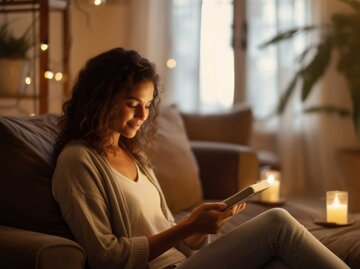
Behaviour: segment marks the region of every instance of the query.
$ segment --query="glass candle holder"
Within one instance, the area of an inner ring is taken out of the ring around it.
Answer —
[[[345,191],[328,191],[326,194],[326,216],[327,222],[335,223],[340,224],[347,224],[348,222],[348,193]]]
[[[261,180],[265,180],[270,183],[270,187],[266,190],[261,193],[260,196],[260,200],[264,202],[278,202],[280,198],[280,172],[276,170],[268,169],[264,169],[261,173]]]

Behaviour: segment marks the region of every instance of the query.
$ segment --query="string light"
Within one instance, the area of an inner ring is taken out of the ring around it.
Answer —
[[[63,78],[63,74],[61,72],[57,72],[55,75],[55,80],[57,81],[61,81]]]
[[[44,73],[44,77],[47,79],[53,79],[54,75],[53,72],[49,71],[47,71]]]
[[[26,85],[30,85],[32,81],[31,82],[31,77],[27,76],[25,79],[25,83]]]
[[[91,0],[90,2],[96,6],[98,6],[106,3],[106,0]]]
[[[48,44],[44,43],[42,43],[40,44],[40,48],[42,51],[46,51],[48,48]]]
[[[45,78],[50,80],[52,79],[56,79],[54,80],[59,81],[63,80],[64,76],[62,72],[56,72],[54,75],[54,72],[48,70],[48,71],[45,72],[44,75]],[[29,80],[31,84],[31,80],[30,77],[26,78],[25,81],[26,85]]]
[[[175,68],[176,66],[176,60],[171,58],[167,60],[166,64],[168,68]]]

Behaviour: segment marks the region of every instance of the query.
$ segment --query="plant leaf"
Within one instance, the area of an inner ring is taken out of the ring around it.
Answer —
[[[330,38],[326,38],[324,42],[319,44],[317,52],[310,63],[300,72],[301,76],[303,79],[303,85],[301,95],[301,101],[305,101],[309,95],[314,85],[319,79],[323,74],[325,70],[329,63],[331,55],[332,49],[332,42]]]
[[[336,106],[329,105],[325,105],[323,106],[314,106],[304,109],[304,112],[307,113],[320,113],[318,112],[327,113],[335,113],[343,117],[347,117],[351,115],[351,111],[349,109],[336,107]]]
[[[9,27],[9,23],[10,22],[6,21],[0,25],[0,58],[14,58],[12,59],[21,58],[26,58],[26,54],[28,50],[34,43],[29,41],[28,34],[31,28],[31,24],[20,37],[16,37],[10,32]]]
[[[277,108],[277,112],[278,114],[282,114],[285,110],[287,104],[289,100],[289,99],[294,91],[298,77],[298,73],[297,75],[296,73],[294,77],[288,86],[284,93],[281,97],[280,101]]]
[[[296,57],[296,61],[299,61],[297,62],[302,63],[310,51],[314,49],[314,46],[308,46],[308,47],[304,49],[304,50],[301,54]]]
[[[278,34],[269,40],[259,45],[259,48],[262,49],[270,45],[275,44],[281,41],[292,38],[295,35],[301,32],[304,32],[312,30],[317,28],[317,26],[303,26],[305,27],[300,27],[294,28],[284,32]]]

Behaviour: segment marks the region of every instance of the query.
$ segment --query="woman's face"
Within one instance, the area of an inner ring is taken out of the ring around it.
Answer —
[[[147,81],[138,84],[125,96],[120,100],[120,107],[119,116],[117,120],[117,132],[122,136],[129,138],[133,138],[142,125],[148,117],[151,104],[153,100],[154,90],[154,85],[151,81]]]

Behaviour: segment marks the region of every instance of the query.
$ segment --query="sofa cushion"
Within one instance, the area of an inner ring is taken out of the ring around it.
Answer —
[[[197,164],[189,143],[181,116],[176,106],[165,106],[161,107],[158,119],[158,125],[157,138],[154,155],[150,156],[152,162],[154,166],[154,171],[161,186],[169,207],[172,212],[178,212],[182,210],[187,209],[201,203],[202,199],[202,193]]]
[[[1,173],[0,182],[0,225],[12,226],[23,229],[46,233],[72,238],[71,233],[64,222],[57,204],[51,194],[51,180],[54,168],[54,164],[52,155],[54,140],[54,136],[56,132],[56,115],[43,115],[34,117],[0,117],[0,169]]]

